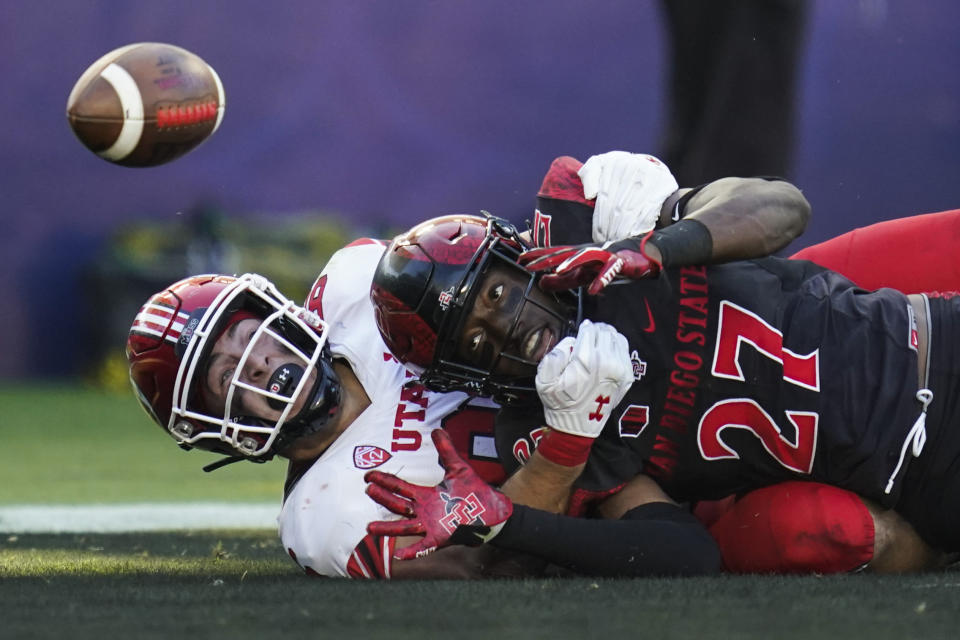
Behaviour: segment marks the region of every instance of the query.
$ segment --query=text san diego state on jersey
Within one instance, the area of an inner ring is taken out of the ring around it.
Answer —
[[[888,289],[867,293],[839,275],[808,262],[769,258],[714,266],[667,269],[659,278],[610,287],[607,294],[587,302],[587,316],[616,326],[628,339],[638,379],[610,420],[604,435],[628,444],[644,461],[643,471],[657,479],[674,498],[683,499],[717,497],[788,478],[805,477],[841,486],[888,504],[894,497],[883,492],[898,459],[906,435],[919,413],[915,348],[911,345],[908,303],[904,294]]]

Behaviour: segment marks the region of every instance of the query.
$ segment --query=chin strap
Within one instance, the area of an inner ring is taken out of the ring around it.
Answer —
[[[315,420],[308,423],[300,423],[296,424],[291,422],[286,423],[285,429],[280,432],[271,447],[264,455],[257,457],[238,455],[226,455],[222,458],[203,467],[204,472],[211,472],[228,465],[245,460],[255,463],[264,463],[274,458],[276,452],[283,449],[292,442],[303,436],[316,432],[326,424],[326,420]],[[242,417],[241,420],[251,421],[259,421],[264,424],[266,423],[256,418],[250,417]]]
[[[257,463],[263,463],[270,459],[270,457],[257,458],[253,458],[241,456],[225,456],[219,460],[204,466],[203,471],[208,473],[223,467],[240,461],[247,460]]]

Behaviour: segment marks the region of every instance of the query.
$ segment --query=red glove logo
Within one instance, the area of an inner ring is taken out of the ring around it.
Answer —
[[[595,412],[589,414],[588,417],[589,420],[594,420],[598,422],[602,421],[605,415],[602,413],[603,405],[610,402],[610,396],[599,395],[595,400],[597,403],[597,408]]]
[[[559,290],[587,286],[589,295],[596,295],[616,278],[639,279],[656,277],[661,269],[661,265],[647,257],[644,251],[644,244],[651,234],[641,238],[630,238],[614,243],[548,247],[526,250],[517,261],[532,272],[544,272],[539,285],[545,290]]]
[[[465,525],[474,524],[482,517],[486,510],[478,499],[475,493],[471,493],[464,498],[452,497],[448,493],[440,492],[440,497],[444,502],[445,516],[440,519],[440,523],[449,534],[453,534],[459,524]]]
[[[499,531],[500,527],[512,514],[513,505],[509,498],[489,485],[457,454],[449,435],[440,428],[430,434],[446,472],[443,480],[438,486],[428,487],[412,484],[393,475],[375,471],[366,472],[365,479],[370,483],[365,491],[371,498],[401,518],[397,520],[371,522],[367,526],[368,533],[379,536],[422,536],[421,540],[407,547],[396,549],[394,557],[403,561],[425,555],[439,548],[457,544],[472,546],[483,544]]]

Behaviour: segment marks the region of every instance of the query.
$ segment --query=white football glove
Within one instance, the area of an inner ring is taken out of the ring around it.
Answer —
[[[540,361],[535,381],[538,394],[543,404],[547,426],[566,433],[593,438],[600,434],[611,412],[620,402],[632,384],[634,377],[626,338],[610,325],[583,320],[576,338],[565,337]]]
[[[585,199],[596,199],[592,224],[592,233],[594,242],[616,241],[643,234],[653,229],[659,218],[661,208],[666,198],[678,189],[678,183],[666,165],[655,157],[645,154],[636,154],[623,151],[612,151],[590,157],[577,172],[582,181]]]

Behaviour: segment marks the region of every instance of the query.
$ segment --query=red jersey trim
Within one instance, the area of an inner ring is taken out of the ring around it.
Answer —
[[[375,536],[369,534],[360,541],[348,560],[347,567],[347,574],[353,578],[378,579],[389,579],[391,575],[391,566],[394,549],[395,538]]]

